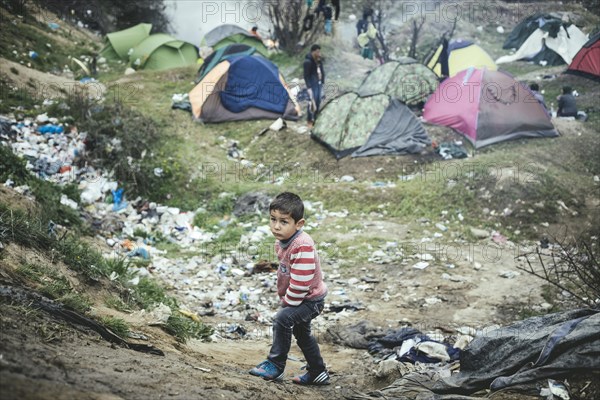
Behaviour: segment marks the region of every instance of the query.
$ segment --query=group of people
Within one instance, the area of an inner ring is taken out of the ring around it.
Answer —
[[[382,65],[384,61],[380,52],[376,40],[379,33],[375,27],[376,23],[375,19],[378,17],[372,8],[368,7],[364,9],[362,17],[356,24],[357,34],[357,41],[360,47],[362,57],[372,60],[376,58]]]
[[[582,111],[578,111],[573,89],[569,86],[563,86],[561,95],[557,96],[558,106],[556,113],[556,117],[572,117],[583,120],[587,120],[587,115]],[[538,83],[532,83],[529,87],[535,97],[543,106],[550,117],[553,117],[553,110],[548,108],[545,102],[544,97],[540,90]]]
[[[258,32],[258,26],[254,25],[256,26],[251,27],[249,31],[250,34],[258,39],[263,42],[263,43],[267,48],[269,50],[278,51],[279,49],[279,43],[278,41],[271,32],[271,30],[269,30],[269,34],[267,38],[268,39],[263,39],[262,35]]]
[[[314,21],[319,19],[321,13],[323,14],[324,24],[324,30],[326,35],[331,35],[333,30],[333,20],[338,21],[340,12],[340,0],[331,0],[331,4],[327,4],[327,0],[319,0],[313,13],[312,8],[314,1],[312,0],[306,0],[307,12],[303,22],[303,31],[309,31],[313,29]]]

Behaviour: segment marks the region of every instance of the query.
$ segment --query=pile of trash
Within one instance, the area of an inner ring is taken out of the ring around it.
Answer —
[[[270,201],[269,196],[259,193],[250,193],[237,199],[233,215],[224,217],[216,225],[203,229],[193,224],[197,213],[206,213],[205,209],[186,211],[137,198],[132,200],[126,198],[124,188],[106,172],[88,165],[82,165],[80,157],[85,155],[86,132],[79,132],[77,127],[59,123],[58,119],[42,114],[34,119],[15,120],[0,116],[0,139],[2,145],[10,146],[13,152],[27,160],[27,169],[39,178],[61,185],[77,184],[82,193],[79,199],[62,198],[61,203],[79,211],[82,217],[88,221],[99,239],[104,240],[110,250],[104,253],[107,258],[137,258],[146,262],[130,264],[129,272],[134,274],[128,284],[137,285],[144,276],[154,276],[166,284],[175,294],[184,308],[195,311],[199,315],[217,315],[231,321],[217,331],[221,337],[259,337],[269,333],[271,318],[279,307],[275,288],[277,267],[272,236],[264,213]],[[331,315],[321,320],[321,324],[331,324],[364,307],[350,298],[344,291],[355,285],[344,281],[333,281],[339,285],[332,295],[332,299],[327,310]],[[347,217],[348,211],[330,212],[324,209],[323,203],[306,201],[305,208],[311,216],[304,229],[308,231],[317,228],[326,217]],[[330,262],[328,269],[333,270],[332,280],[340,276],[335,260],[335,249],[329,243],[323,243],[322,262]],[[241,227],[244,231],[238,243],[223,242],[219,240],[229,226]],[[160,241],[174,244],[179,249],[175,257],[156,246]],[[256,328],[249,332],[242,324],[246,321],[264,325],[266,332]],[[238,218],[248,214],[257,216],[258,222],[240,223]],[[287,178],[283,175],[275,179],[269,178],[273,184],[280,184]],[[15,186],[9,179],[4,186]],[[221,193],[222,197],[233,196],[228,193]],[[120,278],[114,272],[110,279]],[[21,188],[20,193],[27,193],[26,188]]]

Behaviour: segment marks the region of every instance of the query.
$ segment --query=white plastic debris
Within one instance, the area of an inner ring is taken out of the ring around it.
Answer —
[[[544,396],[548,400],[553,400],[557,399],[566,400],[570,400],[570,396],[568,391],[564,384],[561,383],[552,379],[548,379],[548,388],[542,388],[540,391],[540,396]]]
[[[279,131],[284,128],[285,124],[285,123],[282,118],[278,118],[277,120],[270,125],[269,129],[276,132]]]
[[[78,204],[74,201],[70,199],[65,195],[63,195],[65,194],[61,195],[60,203],[69,207],[75,210],[79,209],[78,208]]]
[[[520,275],[520,273],[516,271],[504,270],[502,271],[500,271],[499,276],[508,279],[512,279]]]
[[[444,344],[430,341],[427,341],[419,343],[414,347],[419,351],[422,352],[431,357],[438,359],[442,361],[449,361],[450,357],[447,352],[446,348]]]
[[[424,261],[422,261],[413,265],[413,269],[414,268],[422,270],[428,267],[429,265],[429,263]]]

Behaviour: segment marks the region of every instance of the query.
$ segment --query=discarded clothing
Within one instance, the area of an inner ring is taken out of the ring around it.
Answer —
[[[332,326],[327,329],[327,334],[330,340],[334,343],[357,349],[368,349],[371,339],[375,337],[382,337],[386,335],[382,330],[369,321],[362,321],[356,324],[347,326]]]
[[[468,154],[465,148],[461,145],[453,143],[447,142],[443,142],[438,146],[437,152],[445,159],[456,159],[467,158]]]
[[[410,373],[397,380],[391,385],[383,389],[365,394],[353,393],[347,399],[413,398],[426,399],[446,399],[469,398],[460,396],[474,393],[484,389],[498,390],[508,388],[525,391],[533,389],[537,390],[536,383],[541,380],[591,370],[600,370],[600,310],[586,309],[579,309],[525,319],[510,326],[497,329],[476,338],[465,348],[460,357],[460,372],[447,378],[441,378],[432,374]]]
[[[191,104],[189,100],[182,100],[184,101],[173,102],[172,105],[171,109],[180,109],[185,111],[192,112],[192,108]]]
[[[434,341],[415,328],[405,327],[395,330],[382,331],[366,320],[354,325],[343,327],[332,327],[327,331],[334,343],[356,348],[366,348],[372,355],[383,358],[390,358],[413,363],[417,362],[430,363],[437,363],[441,361],[458,360],[461,351],[447,344]]]

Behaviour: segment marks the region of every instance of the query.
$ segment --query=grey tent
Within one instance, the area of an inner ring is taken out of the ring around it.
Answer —
[[[255,37],[244,29],[236,25],[230,24],[223,24],[213,29],[207,33],[204,37],[203,41],[206,46],[212,47],[222,40],[228,37],[233,35],[240,34],[249,37]]]
[[[381,155],[396,155],[420,153],[431,142],[424,128],[407,106],[385,94],[380,94],[361,98],[357,93],[350,92],[342,95],[332,100],[323,107],[319,113],[311,137],[324,145],[339,159],[351,154],[354,157]]]

